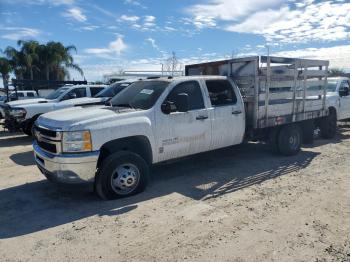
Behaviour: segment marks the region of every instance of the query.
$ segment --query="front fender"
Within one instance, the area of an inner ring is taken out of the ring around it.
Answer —
[[[142,136],[146,137],[149,141],[152,148],[152,153],[155,157],[155,147],[154,149],[155,142],[152,130],[151,120],[147,117],[141,116],[137,117],[122,119],[90,127],[89,129],[91,132],[92,141],[94,150],[100,150],[103,145],[113,140],[137,136]]]
[[[27,113],[25,118],[27,119],[25,120],[31,119],[36,116],[39,115],[47,113],[53,110],[53,106],[51,105],[41,105],[39,106],[23,107],[21,107],[25,109]]]

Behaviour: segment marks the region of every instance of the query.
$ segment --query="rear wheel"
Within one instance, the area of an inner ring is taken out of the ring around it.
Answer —
[[[271,148],[274,153],[280,153],[278,143],[278,137],[280,129],[277,127],[276,127],[272,129],[269,134],[269,144]]]
[[[337,118],[336,111],[334,110],[330,110],[328,116],[321,120],[320,127],[321,134],[322,138],[329,139],[331,139],[335,137],[337,128]]]
[[[147,164],[143,158],[133,152],[122,151],[113,154],[107,157],[103,162],[96,176],[95,187],[97,194],[103,199],[108,200],[126,197],[137,194],[145,189],[149,179],[149,169]]]
[[[301,128],[297,125],[287,125],[282,127],[279,133],[278,138],[278,144],[279,152],[284,155],[287,156],[295,155],[300,152],[302,141],[302,133]]]

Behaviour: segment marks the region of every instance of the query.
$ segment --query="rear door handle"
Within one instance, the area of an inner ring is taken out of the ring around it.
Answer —
[[[196,120],[203,120],[208,119],[208,116],[198,116],[197,115]]]
[[[237,111],[233,111],[232,113],[233,115],[237,115],[242,113],[242,111],[238,110]]]

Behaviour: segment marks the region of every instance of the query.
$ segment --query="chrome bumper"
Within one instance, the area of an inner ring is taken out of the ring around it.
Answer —
[[[65,154],[55,155],[47,152],[41,149],[35,141],[33,144],[35,160],[37,165],[41,172],[45,175],[47,179],[54,182],[70,184],[85,183],[90,183],[94,181],[99,153],[99,151],[85,153],[69,154]]]

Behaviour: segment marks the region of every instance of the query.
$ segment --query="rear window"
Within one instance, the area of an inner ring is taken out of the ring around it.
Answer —
[[[103,90],[105,89],[102,87],[90,87],[91,96],[93,97],[95,96]]]
[[[220,106],[236,104],[237,102],[237,98],[235,93],[230,82],[226,80],[207,80],[206,83],[209,94],[210,99],[212,106],[217,107],[215,106]]]

